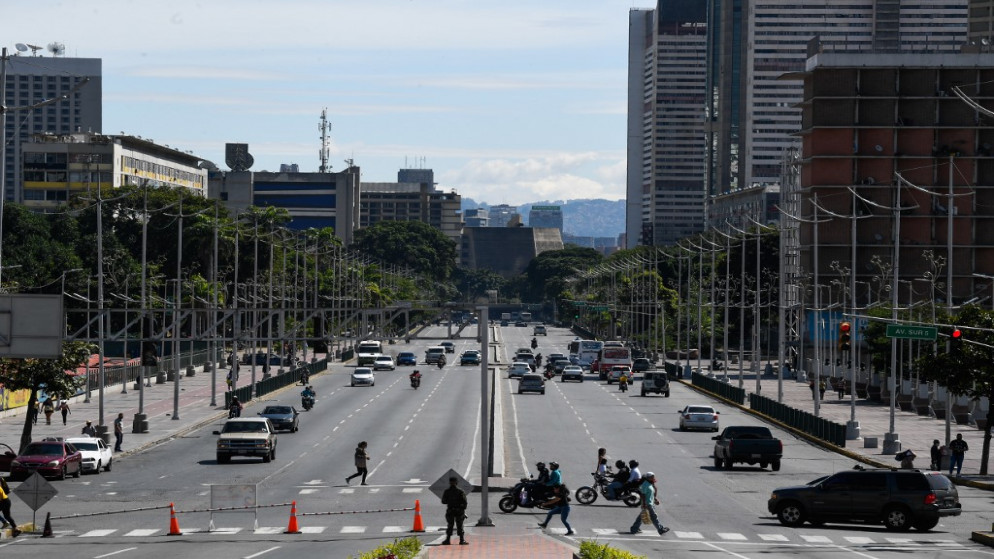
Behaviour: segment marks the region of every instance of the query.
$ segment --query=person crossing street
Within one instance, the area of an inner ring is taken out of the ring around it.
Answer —
[[[642,532],[641,527],[642,523],[650,521],[655,526],[659,534],[662,535],[669,531],[669,528],[662,525],[659,520],[654,506],[661,504],[656,496],[655,476],[653,472],[647,472],[643,481],[639,489],[642,496],[642,510],[635,520],[630,530],[630,534],[637,534]]]

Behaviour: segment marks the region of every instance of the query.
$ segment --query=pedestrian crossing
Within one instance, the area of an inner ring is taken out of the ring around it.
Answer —
[[[574,527],[573,539],[602,538],[648,538],[686,542],[719,542],[727,544],[762,544],[776,543],[786,545],[827,546],[879,546],[917,548],[939,547],[946,548],[964,547],[967,543],[954,540],[948,537],[928,537],[927,533],[919,537],[909,537],[840,535],[763,533],[747,534],[739,532],[706,532],[673,530],[661,537],[651,528],[633,536],[623,529],[598,527],[585,529]],[[379,526],[357,525],[336,526],[299,526],[301,534],[355,536],[359,535],[412,533],[410,526],[392,525]],[[166,535],[167,529],[141,528],[132,530],[110,529],[95,529],[81,533],[65,532],[55,532],[56,537],[104,538],[113,537],[150,537]],[[256,528],[234,527],[216,527],[212,530],[197,528],[183,528],[183,535],[203,534],[207,536],[228,535],[282,535],[286,528],[281,526],[265,526]],[[549,534],[565,536],[566,528],[551,527],[544,531]],[[444,532],[445,526],[426,526],[426,534]],[[472,534],[474,529],[467,526],[467,533]]]

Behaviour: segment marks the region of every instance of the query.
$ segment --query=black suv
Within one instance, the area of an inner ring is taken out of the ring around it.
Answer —
[[[937,525],[941,517],[961,515],[961,508],[956,487],[947,477],[937,472],[916,470],[864,469],[857,466],[856,469],[839,472],[801,486],[781,488],[774,490],[768,502],[768,510],[776,515],[781,524],[793,527],[800,526],[806,521],[816,526],[827,522],[884,524],[888,530],[903,531],[913,527],[921,531],[928,531]]]

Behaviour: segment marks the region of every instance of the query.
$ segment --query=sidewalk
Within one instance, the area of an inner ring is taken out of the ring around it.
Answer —
[[[855,420],[859,423],[861,439],[846,441],[845,449],[838,452],[879,467],[893,468],[899,465],[892,454],[883,454],[883,444],[886,433],[890,432],[890,401],[876,402],[856,397]],[[930,462],[930,450],[933,440],[939,440],[941,446],[946,444],[945,421],[904,411],[897,407],[894,413],[894,431],[898,434],[902,449],[912,449],[917,456],[915,463],[917,468],[927,469]],[[951,477],[958,484],[994,491],[994,475],[979,476],[984,432],[972,425],[959,425],[952,419],[950,436],[953,440],[960,432],[970,448],[966,453],[961,477]],[[784,404],[814,414],[814,399],[808,382],[793,378],[782,380]],[[819,417],[845,426],[851,419],[852,409],[849,394],[839,399],[836,392],[828,390],[820,404]],[[761,376],[760,381],[760,395],[776,400],[778,395],[778,381],[776,376]],[[743,387],[747,393],[756,393],[756,375],[747,369],[743,375]],[[738,366],[734,366],[727,371],[729,385],[738,386],[739,378]],[[873,448],[864,447],[867,438],[877,438],[877,446]],[[725,371],[714,372],[714,378],[723,379]],[[690,385],[690,379],[680,379],[685,384]],[[749,408],[747,395],[745,407]]]

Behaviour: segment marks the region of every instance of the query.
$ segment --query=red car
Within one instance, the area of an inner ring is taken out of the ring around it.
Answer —
[[[10,472],[11,462],[15,459],[16,454],[10,446],[0,443],[0,472]]]
[[[62,440],[46,439],[45,440],[32,442],[11,463],[10,477],[16,479],[25,479],[36,471],[43,476],[64,479],[69,475],[79,478],[82,470],[82,455],[72,444]]]

